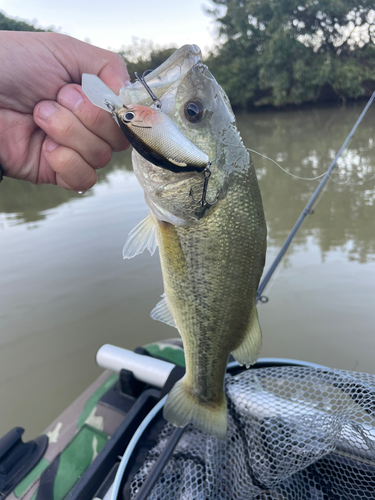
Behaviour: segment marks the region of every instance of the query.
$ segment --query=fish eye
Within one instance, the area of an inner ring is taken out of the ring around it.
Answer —
[[[126,122],[128,122],[132,120],[135,116],[135,113],[131,112],[127,112],[122,116],[122,120]]]
[[[205,109],[204,105],[201,100],[196,99],[186,102],[184,110],[185,116],[190,123],[196,123],[200,122],[203,118],[205,114]]]

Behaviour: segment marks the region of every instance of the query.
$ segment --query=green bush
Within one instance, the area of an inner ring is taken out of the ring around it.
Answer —
[[[375,14],[373,1],[367,0],[268,0],[212,0],[219,8],[209,11],[219,25],[220,44],[209,58],[211,69],[228,94],[234,106],[245,108],[252,106],[270,105],[279,106],[324,100],[355,98],[371,93],[375,88]]]

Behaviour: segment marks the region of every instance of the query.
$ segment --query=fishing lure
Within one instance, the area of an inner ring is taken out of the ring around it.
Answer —
[[[126,105],[95,75],[84,74],[82,78],[83,90],[93,104],[110,112],[112,116],[130,143],[139,154],[155,165],[174,172],[204,172],[204,181],[202,197],[199,201],[195,201],[190,190],[190,197],[193,202],[205,206],[210,206],[216,203],[217,197],[211,204],[207,201],[206,196],[209,179],[211,175],[209,158],[207,154],[198,148],[189,140],[185,136],[168,116],[161,111],[161,102],[154,94],[145,81],[144,74],[140,77],[136,73],[136,78],[145,88],[154,102],[155,108],[132,104]]]

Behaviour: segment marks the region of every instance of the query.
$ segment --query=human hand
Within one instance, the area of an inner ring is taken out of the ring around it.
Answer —
[[[95,169],[104,167],[110,160],[112,152],[126,149],[129,144],[109,113],[94,106],[83,93],[80,85],[82,73],[91,73],[97,75],[116,93],[130,81],[124,60],[118,55],[80,41],[65,35],[53,33],[37,33],[0,31],[0,64],[1,68],[0,91],[0,163],[6,176],[29,181],[36,184],[50,183],[78,191],[85,191],[94,185],[97,178]]]

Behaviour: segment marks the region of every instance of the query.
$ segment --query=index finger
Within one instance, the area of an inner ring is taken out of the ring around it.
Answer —
[[[81,86],[76,84],[70,84],[61,88],[57,96],[57,102],[74,113],[76,116],[86,128],[109,144],[113,151],[123,151],[129,147],[129,143],[120,129],[113,119],[110,113],[103,110],[92,104],[83,92]]]

